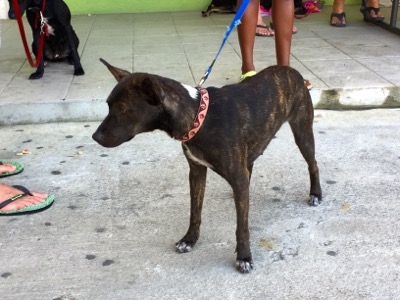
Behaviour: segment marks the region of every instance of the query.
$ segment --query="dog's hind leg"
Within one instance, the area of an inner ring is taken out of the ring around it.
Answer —
[[[322,199],[322,194],[320,184],[319,175],[319,171],[315,157],[315,146],[313,130],[313,110],[312,105],[310,100],[310,104],[300,108],[298,112],[289,122],[292,131],[297,145],[301,153],[306,161],[308,165],[309,174],[310,178],[310,197],[308,203],[312,206],[316,206],[321,203]]]
[[[76,35],[71,25],[67,25],[65,29],[68,39],[71,50],[72,59],[74,66],[74,75],[77,76],[84,75],[85,73],[82,67],[80,62],[80,58],[78,52],[77,53],[78,44],[77,40]]]
[[[71,65],[74,65],[74,60],[73,53],[71,50],[67,58],[67,62]],[[75,47],[78,48],[79,46],[79,39],[76,34],[74,30],[73,35],[73,39]],[[67,42],[69,43],[69,41]],[[69,46],[69,44],[67,45]]]
[[[190,223],[189,228],[186,234],[180,241],[176,243],[176,251],[180,253],[190,252],[200,236],[201,215],[206,183],[207,167],[191,161],[188,159],[189,164],[190,168],[189,178],[190,186],[191,207],[190,218]]]
[[[68,7],[65,3],[61,1],[56,8],[54,12],[57,19],[65,31],[68,41],[71,52],[74,65],[74,75],[77,76],[85,74],[80,62],[80,58],[77,50],[79,42],[79,40],[76,35],[71,25],[71,13]]]

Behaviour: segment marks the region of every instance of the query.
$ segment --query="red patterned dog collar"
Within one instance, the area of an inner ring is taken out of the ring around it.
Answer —
[[[192,127],[183,137],[176,139],[183,142],[185,142],[189,140],[194,137],[201,127],[205,119],[208,110],[209,104],[209,95],[207,90],[206,89],[202,89],[200,90],[201,96],[199,107],[199,109],[195,118]]]

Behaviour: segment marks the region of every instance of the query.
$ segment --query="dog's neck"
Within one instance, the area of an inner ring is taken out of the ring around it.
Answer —
[[[165,81],[162,85],[163,95],[162,105],[160,107],[160,114],[158,119],[158,123],[154,129],[164,130],[171,138],[180,139],[191,129],[199,108],[201,97],[199,90],[195,88],[167,78],[161,78],[158,82]]]
[[[209,95],[207,90],[205,89],[201,89],[200,91],[201,97],[199,102],[199,106],[198,111],[195,117],[190,129],[181,137],[176,139],[183,142],[186,142],[193,138],[200,129],[206,117],[209,105]]]

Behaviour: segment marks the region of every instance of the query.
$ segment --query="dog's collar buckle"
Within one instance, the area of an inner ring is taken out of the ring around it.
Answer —
[[[200,129],[205,119],[208,110],[209,104],[209,95],[207,90],[203,88],[201,90],[200,88],[201,97],[198,111],[191,128],[183,137],[179,138],[176,139],[183,142],[186,142],[193,138]]]

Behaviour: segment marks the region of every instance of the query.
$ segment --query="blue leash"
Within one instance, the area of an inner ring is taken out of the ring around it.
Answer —
[[[251,0],[243,0],[243,1],[235,15],[234,19],[233,19],[231,24],[227,29],[226,33],[224,35],[222,43],[212,63],[206,71],[205,73],[199,82],[196,88],[200,88],[202,84],[206,81],[213,67],[213,66],[217,59],[229,36],[233,29],[241,23],[241,19],[245,11]]]

